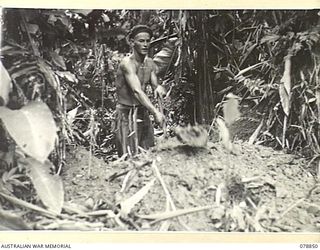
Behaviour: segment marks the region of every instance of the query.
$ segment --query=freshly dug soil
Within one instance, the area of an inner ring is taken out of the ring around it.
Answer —
[[[122,214],[119,221],[103,216],[91,218],[91,222],[100,222],[101,227],[95,230],[137,230],[202,231],[219,232],[242,231],[283,232],[320,232],[320,187],[316,177],[306,170],[307,163],[305,159],[266,147],[254,145],[241,141],[234,142],[235,153],[230,153],[218,142],[209,141],[205,147],[193,147],[182,144],[175,138],[170,138],[166,140],[158,140],[157,146],[148,151],[126,161],[118,161],[107,163],[93,156],[86,149],[79,147],[71,150],[66,160],[67,164],[62,174],[65,187],[65,200],[81,207],[85,207],[88,211],[111,210],[116,214],[125,210],[118,204],[131,197],[154,179],[154,183],[148,191],[139,202],[134,202],[129,214]],[[212,207],[204,210],[174,217],[163,221],[155,222],[141,217],[174,210],[181,210],[209,205]],[[168,206],[168,198],[154,169],[158,169],[175,207]]]

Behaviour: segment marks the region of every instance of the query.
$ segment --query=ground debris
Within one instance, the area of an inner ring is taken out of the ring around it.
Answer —
[[[304,160],[266,147],[235,141],[234,144],[238,151],[237,155],[230,154],[217,142],[210,142],[206,145],[202,144],[201,149],[190,154],[181,149],[186,146],[186,141],[181,142],[175,138],[170,138],[162,141],[155,147],[126,161],[106,164],[101,160],[94,157],[91,166],[92,175],[98,176],[96,180],[88,180],[84,177],[88,167],[83,160],[78,157],[71,157],[68,161],[63,177],[65,182],[66,200],[74,200],[78,204],[84,204],[90,196],[95,202],[99,201],[107,207],[90,206],[92,211],[85,211],[90,216],[86,220],[95,223],[100,222],[104,223],[103,228],[118,230],[133,230],[206,231],[227,232],[231,231],[250,232],[271,232],[294,231],[298,232],[307,230],[302,224],[311,224],[319,214],[320,201],[315,198],[316,189],[308,198],[308,193],[315,184],[315,178],[301,167],[307,165]],[[120,214],[121,208],[119,200],[130,198],[155,178],[157,179],[139,199],[131,205],[127,215],[122,218]],[[292,208],[288,207],[303,198],[307,199]],[[77,148],[81,156],[86,154],[85,149]],[[224,192],[217,203],[217,195],[220,191]],[[163,215],[160,220],[156,218],[150,219],[154,215]],[[178,213],[189,209],[196,212],[188,213]],[[207,210],[196,209],[201,207],[212,208]],[[110,213],[114,213],[114,217],[110,220]],[[76,181],[78,185],[73,185],[71,181]],[[105,214],[109,219],[102,219]]]

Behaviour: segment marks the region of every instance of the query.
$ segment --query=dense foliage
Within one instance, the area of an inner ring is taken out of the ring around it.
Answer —
[[[251,101],[253,107],[262,114],[262,124],[258,139],[262,142],[267,142],[272,145],[295,150],[319,154],[319,133],[318,129],[319,119],[319,47],[320,37],[319,14],[318,10],[302,11],[267,11],[245,10],[243,11],[188,11],[185,34],[188,47],[185,51],[190,51],[188,62],[192,62],[190,79],[194,83],[196,116],[198,122],[209,123],[217,112],[215,105],[221,101],[227,93],[233,92],[242,98],[242,102]]]
[[[160,68],[160,77],[169,90],[170,94],[165,106],[169,124],[196,122],[209,124],[219,112],[217,108],[228,92],[233,91],[245,100],[251,100],[264,115],[263,124],[259,139],[294,150],[307,148],[313,152],[319,153],[318,140],[318,115],[320,104],[318,89],[319,79],[319,15],[317,10],[303,11],[244,10],[224,11],[207,10],[203,11],[132,10],[49,10],[4,9],[2,29],[3,33],[2,50],[2,60],[14,83],[14,87],[8,107],[19,108],[30,100],[39,98],[46,102],[53,111],[60,128],[61,151],[65,150],[64,142],[91,145],[102,153],[110,153],[112,149],[112,122],[115,106],[114,81],[118,63],[130,50],[125,36],[133,25],[143,23],[150,25],[155,35],[151,53]]]

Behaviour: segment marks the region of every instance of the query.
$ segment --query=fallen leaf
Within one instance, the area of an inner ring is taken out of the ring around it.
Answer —
[[[130,213],[132,209],[137,203],[141,201],[143,197],[147,194],[153,185],[156,179],[152,179],[152,180],[139,190],[139,191],[129,198],[121,202],[120,201],[121,210],[120,212],[123,217],[125,217]]]
[[[225,190],[225,183],[220,183],[217,188],[215,198],[216,205],[220,205],[220,204],[222,200],[222,195]]]
[[[256,140],[262,128],[264,123],[264,119],[262,119],[259,125],[254,132],[250,137],[248,143],[249,145],[253,145],[253,144]]]

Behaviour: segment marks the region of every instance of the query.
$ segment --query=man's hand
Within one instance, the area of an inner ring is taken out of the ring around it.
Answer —
[[[160,113],[162,112],[157,111],[154,115],[154,117],[157,123],[162,127],[165,121],[165,117],[164,114]]]
[[[158,85],[154,92],[154,97],[156,98],[158,97],[162,98],[166,95],[167,91],[166,90],[163,86],[159,85]]]

